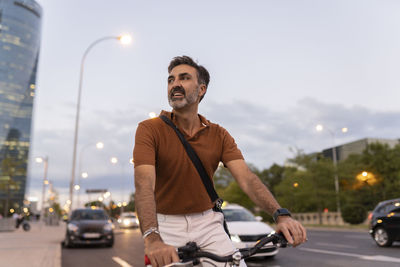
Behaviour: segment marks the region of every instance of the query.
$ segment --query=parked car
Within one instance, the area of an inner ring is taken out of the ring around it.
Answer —
[[[121,228],[135,228],[139,227],[139,221],[135,213],[133,212],[125,212],[121,214],[120,218],[118,218],[118,223]]]
[[[370,233],[373,239],[374,239],[378,246],[385,247],[391,246],[394,241],[400,241],[400,198],[396,199],[393,199],[380,202],[369,216],[370,222]]]
[[[236,248],[240,249],[254,246],[257,241],[263,237],[274,231],[272,227],[265,223],[261,222],[262,218],[258,216],[256,217],[248,210],[243,207],[239,205],[233,204],[228,204],[222,208],[232,240]],[[273,257],[278,253],[278,249],[275,247],[268,247],[272,244],[266,244],[266,246],[261,253],[252,257]]]
[[[94,209],[89,208],[85,209],[77,209],[72,211],[70,219],[67,220],[67,227],[66,234],[64,242],[65,247],[69,248],[78,245],[93,245],[95,244],[104,245],[108,247],[112,247],[114,242],[113,225],[109,217],[106,212],[102,209]]]

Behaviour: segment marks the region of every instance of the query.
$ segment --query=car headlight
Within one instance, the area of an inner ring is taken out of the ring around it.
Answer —
[[[78,226],[72,223],[69,223],[67,226],[68,230],[73,232],[77,232],[79,230]]]
[[[124,218],[123,223],[125,226],[129,226],[131,223],[130,224],[130,219],[125,219]]]
[[[240,235],[231,235],[231,239],[232,241],[237,243],[241,242],[241,240],[239,236]]]
[[[137,225],[139,225],[139,221],[137,217],[135,220]]]
[[[112,231],[113,227],[112,228],[112,224],[107,223],[109,224],[104,225],[103,230],[106,231]]]

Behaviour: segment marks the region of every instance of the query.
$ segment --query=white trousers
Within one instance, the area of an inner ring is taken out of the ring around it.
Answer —
[[[171,215],[157,214],[157,218],[161,237],[165,243],[177,247],[184,246],[188,242],[195,242],[204,251],[210,252],[221,256],[225,256],[234,253],[236,250],[229,237],[225,232],[223,226],[223,214],[219,212],[215,212],[211,209],[204,212],[191,214],[179,215]],[[203,262],[201,266],[205,267],[208,266],[230,266],[223,263],[219,263],[213,262],[213,265]],[[239,267],[246,267],[246,264],[242,261]]]

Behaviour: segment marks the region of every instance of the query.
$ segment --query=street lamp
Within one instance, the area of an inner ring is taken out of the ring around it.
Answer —
[[[71,205],[70,210],[72,210],[73,196],[73,190],[75,179],[76,156],[78,139],[79,121],[80,109],[81,95],[82,91],[83,77],[85,60],[90,50],[97,44],[103,41],[112,39],[120,41],[123,44],[127,44],[131,42],[132,38],[127,35],[123,35],[119,36],[107,36],[99,39],[90,44],[84,53],[81,61],[80,70],[79,83],[78,92],[77,105],[75,123],[74,140],[73,147],[72,166],[70,183],[69,190],[69,197],[71,201]]]
[[[47,181],[48,167],[48,156],[44,156],[46,157],[38,157],[35,159],[37,163],[44,163],[44,172],[42,186],[42,194],[41,205],[40,216],[40,220],[43,221],[44,213],[44,208],[45,190],[46,192],[45,188],[49,183],[48,179]]]
[[[88,177],[88,173],[86,172],[81,172],[82,163],[83,153],[86,149],[93,146],[94,145],[93,143],[89,143],[82,147],[79,154],[79,161],[78,170],[79,174],[78,178],[78,182],[74,187],[76,188],[74,188],[77,192],[78,197],[77,198],[77,207],[80,207],[80,192],[81,185],[80,178],[86,178]],[[99,149],[99,150],[104,148],[104,143],[100,141],[95,144],[97,149]],[[77,190],[76,187],[78,184],[79,188]]]
[[[131,158],[126,162],[125,160],[118,161],[120,160],[116,157],[112,157],[111,159],[110,157],[110,161],[113,165],[117,165],[118,162],[121,168],[121,173],[123,177],[125,172],[124,171],[127,163],[128,164],[132,165],[134,164],[134,160],[135,159]],[[121,202],[126,204],[121,204],[121,206],[118,206],[121,208],[121,212],[125,211],[124,210],[124,206],[125,208],[128,204],[126,201]],[[122,198],[124,201],[125,195],[125,187],[123,184],[122,189]]]
[[[333,155],[334,175],[335,190],[336,198],[336,205],[337,211],[340,215],[341,214],[341,210],[339,194],[339,181],[337,171],[337,154],[335,142],[335,132],[330,129],[320,124],[319,123],[316,127],[317,132],[318,131],[322,131],[325,129],[324,128],[331,134],[333,143],[332,153]],[[342,133],[346,133],[348,132],[348,128],[347,127],[343,127],[341,130]]]

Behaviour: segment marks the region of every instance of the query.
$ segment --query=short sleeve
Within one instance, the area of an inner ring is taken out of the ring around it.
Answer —
[[[135,136],[135,143],[133,152],[134,164],[135,167],[141,165],[155,165],[156,159],[156,143],[154,133],[149,125],[145,125],[143,122],[138,125]]]
[[[243,159],[244,159],[242,154],[240,150],[238,148],[233,137],[228,133],[228,131],[221,127],[223,132],[223,146],[222,157],[222,161],[226,166],[226,163],[232,160]]]

